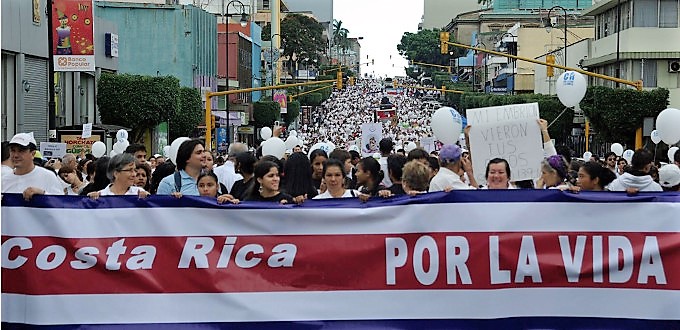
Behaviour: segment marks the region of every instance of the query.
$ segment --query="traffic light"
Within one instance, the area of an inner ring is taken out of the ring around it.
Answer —
[[[353,86],[354,84],[354,77],[349,77],[349,85]]]
[[[375,59],[372,59],[371,62],[372,65],[376,64],[375,63]]]
[[[448,44],[444,43],[449,41],[449,36],[450,36],[449,32],[440,31],[440,42],[441,50],[440,48],[441,54],[445,55],[448,54]]]
[[[397,80],[395,79],[393,79],[393,88],[397,88]]]
[[[337,83],[337,89],[340,90],[343,88],[342,79],[342,73],[339,69],[336,74]]]
[[[220,126],[220,124],[215,115],[211,115],[211,127],[212,129],[219,128]]]
[[[550,64],[555,64],[555,55],[550,54],[546,56],[546,62]],[[554,75],[554,67],[551,66],[547,66],[547,70],[546,73],[547,77],[553,77]]]

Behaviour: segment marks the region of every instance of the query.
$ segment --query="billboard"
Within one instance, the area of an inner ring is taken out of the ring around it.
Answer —
[[[52,52],[54,59],[54,71],[76,71],[95,72],[94,38],[93,27],[94,25],[93,4],[92,0],[54,0],[52,8],[52,22],[53,30],[51,31],[53,41],[52,48]]]

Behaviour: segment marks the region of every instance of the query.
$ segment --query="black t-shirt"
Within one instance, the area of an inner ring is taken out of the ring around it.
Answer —
[[[249,201],[258,201],[271,202],[275,202],[279,203],[283,200],[285,200],[289,203],[292,203],[293,198],[290,195],[280,192],[276,195],[271,197],[266,197],[268,198],[262,197],[259,193],[254,196],[249,196],[244,200]]]
[[[395,183],[389,188],[388,189],[395,195],[405,195],[406,193],[403,189],[403,187],[401,183]]]
[[[321,185],[322,179],[317,179],[319,180],[312,178],[313,183],[315,188],[318,190],[319,190]]]
[[[230,194],[235,198],[240,200],[244,200],[247,196],[247,194],[252,186],[254,182],[255,181],[251,178],[248,182],[244,182],[243,178],[235,182],[231,189]]]

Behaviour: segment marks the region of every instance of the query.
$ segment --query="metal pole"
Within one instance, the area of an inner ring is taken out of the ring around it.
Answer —
[[[618,0],[617,3],[617,35],[616,56],[616,78],[621,78],[620,75],[620,66],[619,62],[620,58],[620,39],[621,21],[621,17],[620,0]],[[618,89],[619,85],[619,82],[616,82],[616,86]]]
[[[565,23],[564,30],[564,62],[565,66],[568,66],[567,59],[567,46],[568,48],[567,35],[568,17],[567,12],[565,8],[562,8],[565,14],[565,20],[564,25]]]
[[[47,0],[46,15],[48,31],[48,94],[49,92],[48,101],[48,120],[49,130],[56,130],[56,105],[55,101],[54,78],[54,66],[53,43],[53,0]],[[56,139],[49,139],[49,141],[56,141]]]
[[[225,55],[226,67],[225,82],[226,86],[226,90],[229,90],[229,79],[230,81],[229,72],[229,17],[228,10],[230,2],[229,2],[225,10],[226,34],[225,33],[226,39],[225,44],[226,48]],[[229,95],[225,95],[227,120],[227,128],[226,126],[227,134],[227,149],[229,149],[231,142],[231,133],[230,110],[230,100]],[[205,147],[211,150],[211,145]]]

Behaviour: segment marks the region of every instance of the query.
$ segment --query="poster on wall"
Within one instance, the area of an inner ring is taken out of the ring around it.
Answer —
[[[54,56],[54,71],[70,71],[95,72],[95,62],[93,28],[94,24],[93,17],[93,0],[53,0],[52,24],[55,28],[51,31],[53,39],[52,51]]]
[[[32,20],[34,24],[39,26],[41,22],[42,15],[41,8],[41,0],[32,0]]]

